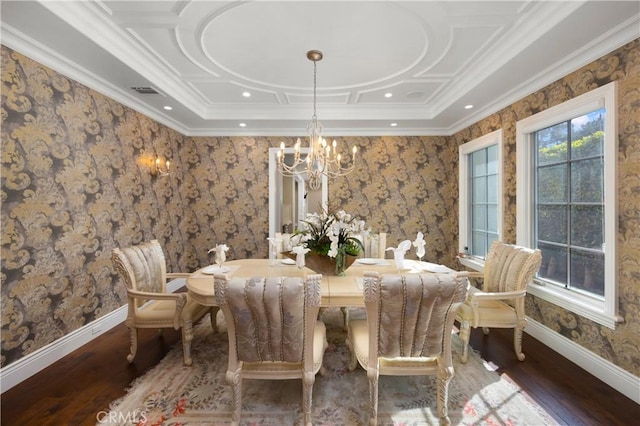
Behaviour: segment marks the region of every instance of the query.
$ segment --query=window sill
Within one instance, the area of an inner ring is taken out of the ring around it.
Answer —
[[[459,263],[463,266],[471,269],[475,271],[482,272],[484,271],[484,263],[483,259],[472,257],[462,257],[458,256],[457,259]]]
[[[605,311],[605,305],[604,301],[599,301],[570,290],[562,288],[536,280],[527,287],[527,292],[532,295],[572,312],[611,329],[615,330],[616,324],[624,320],[620,317]]]

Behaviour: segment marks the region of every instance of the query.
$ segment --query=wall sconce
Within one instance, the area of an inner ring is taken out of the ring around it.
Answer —
[[[170,161],[166,160],[164,161],[159,157],[157,155],[151,169],[151,175],[155,177],[160,176],[168,176],[170,173]]]

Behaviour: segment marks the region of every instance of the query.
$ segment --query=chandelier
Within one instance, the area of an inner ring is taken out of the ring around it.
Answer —
[[[313,100],[313,117],[307,128],[307,132],[309,136],[309,146],[307,156],[301,157],[301,141],[299,137],[294,147],[294,159],[291,165],[285,163],[285,146],[283,141],[277,154],[279,170],[284,176],[292,176],[306,172],[308,186],[312,191],[320,188],[323,175],[332,178],[346,175],[354,170],[357,147],[353,146],[351,164],[347,166],[342,164],[343,158],[337,148],[337,143],[334,139],[330,145],[322,136],[323,127],[317,119],[316,110],[316,86],[317,64],[323,57],[322,51],[314,50],[309,50],[306,57],[314,63]]]

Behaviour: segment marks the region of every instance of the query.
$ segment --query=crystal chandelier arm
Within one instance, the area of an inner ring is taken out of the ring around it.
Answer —
[[[332,178],[346,175],[354,170],[357,150],[355,146],[352,151],[351,166],[344,167],[342,163],[343,157],[338,151],[337,143],[334,139],[331,145],[322,137],[322,126],[317,119],[317,62],[323,58],[322,52],[313,49],[307,53],[307,58],[314,63],[313,90],[313,112],[312,119],[307,128],[309,139],[309,151],[305,157],[301,159],[300,152],[301,141],[299,137],[295,145],[295,151],[293,164],[287,166],[284,156],[284,143],[281,144],[281,149],[278,155],[278,168],[283,175],[292,175],[303,173],[299,166],[306,162],[305,170],[311,189],[317,189],[322,175]]]

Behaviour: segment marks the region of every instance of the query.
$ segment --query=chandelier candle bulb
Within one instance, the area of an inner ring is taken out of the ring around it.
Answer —
[[[316,110],[317,103],[316,94],[317,86],[316,82],[317,72],[317,62],[323,58],[322,51],[312,50],[307,53],[307,58],[314,63],[313,104],[313,112],[312,119],[307,128],[309,139],[308,153],[301,159],[301,142],[299,137],[294,147],[294,160],[292,164],[286,164],[284,150],[284,141],[281,145],[281,149],[278,154],[279,172],[285,176],[303,175],[310,190],[319,190],[324,175],[328,179],[347,175],[355,169],[355,154],[357,150],[354,146],[351,164],[343,165],[341,152],[339,154],[337,141],[333,140],[330,145],[322,135],[322,126],[317,119]],[[297,167],[306,162],[305,170]]]

